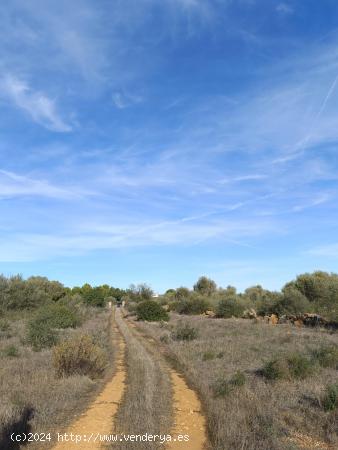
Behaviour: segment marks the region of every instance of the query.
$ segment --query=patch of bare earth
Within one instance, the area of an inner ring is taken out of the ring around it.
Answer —
[[[195,392],[189,388],[182,376],[172,369],[170,369],[174,392],[174,427],[171,431],[171,435],[176,441],[169,443],[167,448],[171,450],[181,449],[190,450],[201,450],[205,448],[206,440],[206,423],[201,411],[201,404]],[[189,441],[183,443],[178,440],[178,435],[183,435],[181,434],[189,436]]]

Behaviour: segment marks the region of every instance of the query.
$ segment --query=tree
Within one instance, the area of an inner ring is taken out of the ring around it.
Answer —
[[[181,314],[202,314],[206,312],[210,307],[209,303],[206,298],[194,292],[188,299],[184,298],[175,302],[175,308],[174,306],[175,311]]]
[[[288,286],[283,289],[283,294],[280,300],[276,303],[274,312],[280,315],[295,315],[302,314],[307,312],[311,312],[313,307],[307,298],[297,289],[293,286]]]
[[[56,281],[51,281],[44,277],[31,277],[25,280],[20,275],[16,275],[9,278],[2,276],[0,278],[0,306],[6,309],[27,309],[37,307],[52,301],[55,302],[65,297],[67,290],[62,284]]]
[[[219,302],[216,309],[216,316],[222,318],[241,317],[244,311],[245,307],[244,305],[238,297],[234,296],[222,298]]]
[[[105,302],[105,299],[104,294],[101,288],[99,287],[95,287],[93,288],[88,285],[82,291],[82,295],[84,300],[88,305],[93,306],[100,307],[104,306]]]
[[[294,287],[304,295],[309,301],[312,304],[315,311],[326,316],[334,320],[338,320],[338,275],[333,273],[329,273],[321,271],[317,271],[312,273],[307,273],[299,275],[295,280],[287,284],[284,288],[290,287],[290,286]]]
[[[190,294],[190,292],[188,288],[184,287],[180,287],[176,289],[175,294],[175,299],[178,300],[186,300],[189,298]]]
[[[263,289],[261,285],[257,285],[248,288],[244,291],[244,295],[251,301],[255,303],[263,298],[266,291]]]
[[[165,310],[161,305],[155,301],[151,300],[144,300],[137,305],[136,312],[139,320],[154,321],[167,321],[169,318],[168,314]]]
[[[201,276],[193,287],[194,291],[199,292],[200,294],[209,296],[217,290],[217,286],[215,282],[205,276]]]
[[[143,283],[142,284],[138,284],[136,287],[133,283],[127,291],[127,295],[129,296],[131,300],[135,301],[139,301],[148,300],[152,298],[154,294],[152,290],[147,284]]]

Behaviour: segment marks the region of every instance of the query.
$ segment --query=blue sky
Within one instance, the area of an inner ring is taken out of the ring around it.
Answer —
[[[45,0],[7,0],[0,12],[0,271],[4,273],[42,274],[70,285],[105,282],[122,287],[145,281],[158,291],[181,285],[191,286],[200,274],[208,275],[224,286],[232,284],[241,289],[258,283],[275,290],[299,273],[318,269],[338,271],[337,203],[338,170],[338,3],[334,0],[100,0],[49,1]]]

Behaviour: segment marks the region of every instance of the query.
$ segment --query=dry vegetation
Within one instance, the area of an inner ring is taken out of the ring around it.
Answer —
[[[35,432],[44,432],[61,431],[69,421],[72,416],[85,405],[100,386],[100,382],[94,381],[86,375],[77,374],[66,377],[57,376],[52,359],[53,348],[46,348],[36,352],[27,341],[27,325],[35,313],[26,311],[4,313],[0,321],[0,396],[1,400],[0,411],[0,449],[18,448],[8,442],[7,437],[9,431],[16,425],[19,431],[24,431],[27,420],[26,430],[30,429]],[[112,358],[112,353],[109,322],[111,314],[106,310],[83,307],[82,316],[83,322],[82,326],[74,329],[57,330],[58,337],[61,342],[76,336],[85,335],[91,336],[94,342]],[[47,448],[47,444],[43,444],[41,448]],[[36,448],[33,443],[29,448]]]
[[[118,411],[115,429],[117,433],[132,434],[165,434],[169,433],[172,423],[172,394],[170,377],[161,360],[145,343],[139,343],[140,336],[135,336],[121,318],[118,311],[116,315],[116,319],[127,345],[126,363],[128,372],[127,375],[127,387],[122,402]],[[162,447],[160,443],[148,442],[119,442],[114,444],[112,448],[121,450],[126,449],[152,450]]]
[[[240,319],[212,319],[204,317],[178,316],[174,314],[169,323],[137,323],[143,330],[150,334],[169,350],[176,362],[199,393],[207,415],[209,437],[215,450],[234,450],[238,449],[255,450],[269,450],[302,448],[299,442],[307,442],[307,448],[338,448],[338,419],[337,408],[327,412],[322,404],[327,386],[337,384],[337,368],[333,363],[320,366],[317,359],[313,357],[317,349],[327,346],[337,350],[338,335],[326,330],[305,328],[301,329],[288,325],[273,326],[264,323]],[[296,376],[283,379],[270,380],[263,376],[262,370],[267,363],[276,359],[292,357],[297,363]],[[182,325],[177,335],[177,328],[181,320],[189,327],[183,327],[183,331],[188,337],[197,333],[191,340],[177,337],[182,335]],[[315,441],[324,443],[316,446]],[[331,397],[335,393],[331,390]],[[332,367],[321,367],[327,365]]]

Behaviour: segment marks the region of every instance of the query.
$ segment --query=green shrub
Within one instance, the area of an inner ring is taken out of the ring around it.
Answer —
[[[238,297],[234,296],[230,296],[220,300],[216,308],[216,316],[222,318],[241,317],[243,314],[245,307],[241,300]]]
[[[274,313],[280,315],[296,315],[301,314],[312,311],[313,307],[310,302],[299,290],[292,286],[288,286],[283,289],[283,294],[280,299],[274,306]]]
[[[215,355],[213,351],[207,351],[202,354],[202,360],[205,361],[211,360],[215,358]]]
[[[338,346],[332,345],[328,345],[330,346],[323,346],[318,349],[313,351],[313,356],[314,360],[318,362],[321,367],[338,369]]]
[[[270,361],[264,366],[262,370],[262,374],[268,379],[272,380],[285,379],[303,379],[312,374],[313,370],[313,365],[312,361],[308,358],[298,353],[283,357],[274,359]]]
[[[332,411],[338,408],[338,383],[331,385],[327,386],[325,393],[322,399],[322,404],[325,411]]]
[[[196,339],[198,334],[197,329],[186,322],[184,323],[179,323],[176,328],[172,334],[172,336],[175,340],[190,341]]]
[[[94,343],[92,338],[88,335],[80,335],[82,336],[77,336],[70,340],[65,341],[57,345],[53,350],[53,365],[56,371],[57,376],[61,377],[65,377],[77,374],[80,375],[86,375],[93,379],[101,377],[106,367],[107,363],[106,353],[98,345]]]
[[[57,343],[58,337],[55,331],[51,328],[49,323],[39,320],[34,319],[29,322],[28,326],[27,337],[27,342],[32,346],[35,351],[38,351],[42,349],[51,347]]]
[[[99,287],[95,287],[87,290],[84,290],[83,295],[84,300],[88,305],[96,307],[103,307],[105,303],[105,299],[103,291]]]
[[[184,287],[180,287],[176,289],[174,296],[175,299],[179,301],[190,298],[191,292],[188,288]]]
[[[240,371],[237,371],[231,378],[229,382],[230,384],[230,385],[238,387],[243,386],[245,385],[246,381],[246,377],[244,373]]]
[[[0,322],[0,332],[6,332],[10,330],[10,324],[8,320],[6,319],[1,319]]]
[[[59,304],[52,304],[39,309],[34,320],[47,323],[50,328],[58,328],[62,329],[69,328],[74,328],[78,326],[81,322],[79,317],[75,310],[70,308],[65,305]]]
[[[312,374],[313,370],[313,365],[311,360],[305,356],[302,355],[298,353],[297,353],[290,355],[287,359],[288,364],[290,373],[292,378],[301,379],[303,379]]]
[[[285,359],[275,359],[266,363],[262,370],[262,373],[267,379],[272,380],[285,379],[289,378],[289,370],[287,362]]]
[[[239,388],[245,385],[246,381],[246,377],[244,373],[240,371],[238,371],[228,380],[223,377],[219,377],[212,386],[212,389],[214,397],[224,397],[230,394],[234,389]]]
[[[276,312],[276,306],[281,300],[282,296],[283,295],[277,292],[273,292],[265,291],[264,295],[255,303],[254,307],[258,315],[266,315],[275,314]]]
[[[171,305],[174,309],[174,310],[180,314],[195,315],[202,314],[206,312],[210,307],[209,302],[204,298],[200,296],[194,295],[188,298],[180,300]]]
[[[0,338],[9,338],[11,335],[11,327],[9,321],[6,319],[0,319]]]
[[[160,321],[164,320],[165,321],[169,320],[168,314],[161,305],[155,301],[151,300],[146,300],[141,302],[137,305],[136,312],[139,320],[152,321]]]
[[[14,345],[9,345],[5,347],[3,351],[3,355],[6,357],[17,357],[19,356],[19,352],[16,346]]]
[[[218,398],[219,397],[223,397],[227,396],[230,392],[231,391],[231,387],[226,379],[219,377],[212,386],[212,389],[214,397]]]
[[[217,286],[215,282],[209,278],[205,276],[201,276],[197,281],[193,288],[194,290],[202,294],[203,295],[205,295],[209,296],[217,290]]]
[[[160,341],[166,344],[170,343],[169,342],[169,336],[166,334],[164,334],[160,336]]]

